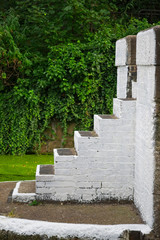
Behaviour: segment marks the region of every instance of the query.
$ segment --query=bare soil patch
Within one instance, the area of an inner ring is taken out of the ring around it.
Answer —
[[[22,218],[34,220],[40,220],[54,222],[72,223],[89,224],[101,224],[105,225],[120,224],[139,224],[143,223],[143,222],[133,204],[109,204],[105,203],[91,204],[84,204],[62,203],[41,203],[35,206],[30,206],[29,204],[19,203],[14,203],[8,200],[8,198],[14,188],[17,183],[11,182],[0,183],[0,215],[12,217]],[[20,191],[23,192],[28,192],[27,183],[24,183]],[[34,182],[29,185],[31,190],[35,189]]]

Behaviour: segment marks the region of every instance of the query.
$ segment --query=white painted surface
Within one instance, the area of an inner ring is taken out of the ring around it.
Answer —
[[[128,67],[126,64],[125,66],[121,66],[117,68],[117,98],[126,98],[127,96],[127,87],[128,71]]]
[[[103,119],[97,115],[94,116],[94,129],[99,137],[81,137],[79,133],[75,131],[74,140],[78,156],[59,156],[57,150],[54,150],[55,160],[55,176],[40,176],[36,173],[37,186],[39,189],[39,193],[38,197],[42,199],[48,199],[64,201],[69,200],[76,200],[82,202],[88,202],[96,200],[119,199],[133,199],[133,190],[134,192],[134,200],[136,205],[139,209],[144,220],[152,227],[154,222],[153,207],[153,191],[155,159],[154,158],[154,148],[155,144],[154,140],[155,128],[154,124],[155,104],[155,89],[156,81],[155,77],[156,69],[156,37],[154,28],[138,33],[137,38],[137,83],[132,81],[132,97],[137,98],[137,101],[125,101],[122,99],[114,99],[113,112],[119,119]],[[116,46],[116,64],[118,66],[118,77],[117,96],[121,98],[126,98],[127,77],[128,71],[126,66],[127,58],[127,44],[125,38],[117,41]],[[116,233],[116,227],[111,229]],[[38,174],[39,168],[36,169]]]
[[[142,31],[137,34],[137,40],[136,57],[136,64],[139,65],[147,65],[147,66],[151,65],[155,65],[156,63],[156,37],[154,29],[153,28],[145,31]]]
[[[155,104],[155,90],[156,80],[155,75],[156,67],[154,66],[155,62],[156,45],[155,38],[155,33],[153,29],[148,30],[139,33],[137,37],[137,94],[136,117],[136,138],[135,161],[135,191],[134,197],[136,206],[138,207],[144,220],[152,228],[154,220],[153,207],[153,199],[154,169],[155,165],[154,150],[155,143],[154,141],[155,129],[154,116],[156,107]]]
[[[127,50],[128,52],[126,38],[122,38],[124,39],[118,39],[120,40],[116,41],[116,52],[115,65],[118,66],[125,66],[127,61]]]
[[[140,231],[144,234],[148,234],[152,231],[151,230],[147,225],[142,224],[138,224],[110,225],[102,225],[80,224],[76,224],[58,223],[54,223],[43,221],[37,221],[21,219],[11,218],[0,216],[0,230],[2,230],[11,231],[21,235],[46,235],[49,237],[53,237],[55,236],[59,238],[76,237],[81,239],[85,239],[106,240],[118,240],[120,235],[126,230],[131,230]]]
[[[78,155],[63,156],[58,154],[58,150],[54,149],[55,174],[54,176],[40,175],[39,172],[40,167],[38,167],[36,177],[37,181],[36,190],[39,199],[47,199],[59,201],[75,200],[81,202],[89,202],[93,201],[114,199],[133,200],[134,165],[135,147],[134,145],[135,139],[135,101],[125,101],[121,99],[114,99],[114,107],[118,106],[115,112],[120,118],[107,119],[103,119],[98,115],[94,115],[94,127],[99,136],[95,137],[84,137],[80,135],[78,131],[75,131],[74,136],[75,149]]]
[[[36,199],[36,194],[34,193],[20,193],[18,192],[20,185],[23,181],[19,181],[19,183],[18,181],[13,191],[12,196],[12,200],[16,202],[22,202],[26,203],[32,201]]]
[[[121,119],[120,121],[120,124],[123,125],[126,123],[126,125],[127,125],[127,120],[129,123],[128,119],[129,119],[135,123],[132,124],[135,124],[136,108],[136,100],[125,100],[125,101],[122,99],[114,98],[113,101],[113,111],[114,115]],[[126,119],[126,121],[125,123],[125,120],[121,120],[124,119]]]
[[[136,100],[137,96],[137,82],[133,81],[132,82],[132,98],[135,98]]]

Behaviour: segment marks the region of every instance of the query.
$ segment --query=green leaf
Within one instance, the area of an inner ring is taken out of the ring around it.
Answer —
[[[5,79],[6,79],[7,76],[5,72],[2,73],[2,78]]]

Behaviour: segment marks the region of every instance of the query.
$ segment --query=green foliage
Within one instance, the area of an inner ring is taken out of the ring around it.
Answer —
[[[37,206],[41,204],[41,203],[36,200],[33,200],[32,202],[27,205],[32,206]]]
[[[0,155],[0,182],[5,181],[11,181],[30,180],[34,180],[35,178],[35,174],[37,165],[42,164],[54,164],[53,157],[53,155],[37,155],[33,154],[31,155],[16,156],[4,155]]]
[[[132,15],[137,13],[141,6],[132,0],[128,1],[114,0],[110,1],[98,0],[68,0],[64,1],[54,0],[13,0],[11,1],[5,1],[0,7],[0,117],[0,154],[24,154],[31,151],[36,151],[40,148],[41,142],[41,138],[50,121],[55,118],[60,121],[66,135],[68,122],[73,121],[77,123],[77,127],[85,130],[92,129],[93,121],[93,113],[112,113],[112,100],[116,93],[116,68],[114,67],[115,41],[120,38],[130,34],[135,34],[139,31],[151,26],[146,19],[136,19]],[[149,4],[146,0],[145,5]],[[130,13],[132,8],[133,14]]]
[[[96,33],[94,39],[90,40],[85,44],[80,42],[61,45],[59,47],[55,46],[51,47],[51,50],[49,54],[49,61],[46,75],[50,86],[52,82],[52,91],[57,102],[57,108],[56,116],[63,122],[79,120],[83,128],[87,129],[92,126],[92,121],[93,113],[108,113],[112,111],[110,104],[115,94],[115,81],[114,56],[109,58],[110,53],[113,51],[114,47],[109,39],[101,39]]]

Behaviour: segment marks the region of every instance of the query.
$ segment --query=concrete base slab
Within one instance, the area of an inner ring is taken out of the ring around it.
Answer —
[[[13,232],[22,235],[47,235],[47,237],[57,237],[58,239],[62,238],[67,239],[76,238],[81,239],[108,240],[118,240],[122,233],[126,230],[130,230],[139,231],[143,233],[143,234],[147,234],[150,233],[151,229],[146,225],[142,224],[134,225],[135,224],[127,225],[128,224],[120,225],[102,225],[80,224],[74,224],[58,223],[54,223],[42,221],[35,221],[23,219],[11,218],[0,216],[0,230],[4,230]]]

